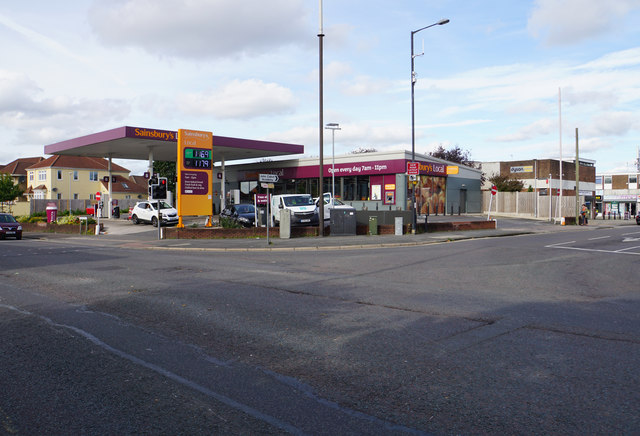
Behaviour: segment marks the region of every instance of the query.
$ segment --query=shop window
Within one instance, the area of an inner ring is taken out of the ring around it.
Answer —
[[[295,193],[298,194],[304,194],[308,193],[308,181],[305,179],[300,179],[295,181]]]
[[[371,200],[373,201],[377,201],[382,200],[382,186],[380,185],[372,185],[371,188]]]

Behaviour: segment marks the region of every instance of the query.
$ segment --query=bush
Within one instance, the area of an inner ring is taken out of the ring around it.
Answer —
[[[225,217],[220,217],[220,226],[224,228],[242,228],[241,224],[229,218]]]
[[[26,222],[31,223],[46,222],[46,217],[42,216],[32,215],[31,218],[30,216]]]

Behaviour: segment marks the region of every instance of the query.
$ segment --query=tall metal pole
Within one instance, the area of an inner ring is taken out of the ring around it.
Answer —
[[[319,34],[317,35],[319,39],[319,184],[318,188],[320,201],[319,202],[319,222],[318,233],[320,237],[324,236],[324,211],[323,188],[323,107],[323,36],[322,0],[319,0]]]
[[[576,224],[578,223],[579,219],[578,220],[581,209],[580,206],[579,182],[580,165],[579,160],[578,132],[578,128],[576,128],[576,151],[575,164],[576,186],[575,190],[576,200]]]
[[[332,187],[332,199],[335,198],[335,130],[341,130],[338,123],[328,123],[324,128],[332,130]]]
[[[428,28],[449,23],[450,19],[443,19],[430,25],[411,32],[411,142],[412,152],[411,161],[415,162],[415,120],[414,97],[414,91],[416,79],[416,76],[414,68],[414,57],[423,55],[424,53],[417,55],[414,54],[414,35],[419,32]],[[413,185],[411,189],[411,208],[413,212],[412,215],[412,233],[415,233],[417,222],[416,200],[415,193],[415,185]]]
[[[335,129],[332,129],[332,202],[335,197]]]

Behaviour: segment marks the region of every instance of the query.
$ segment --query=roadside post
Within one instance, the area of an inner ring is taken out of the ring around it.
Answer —
[[[493,201],[493,199],[497,192],[497,186],[495,185],[494,184],[491,188],[491,193],[490,202],[488,210],[488,216],[487,221],[491,220],[490,219],[490,215]]]
[[[98,235],[100,234],[100,220],[101,214],[97,211],[100,210],[101,202],[101,192],[97,191],[95,195],[95,198],[97,202],[96,206],[95,215],[97,220],[97,224],[95,234]]]
[[[417,209],[415,191],[418,181],[418,177],[420,173],[420,162],[407,162],[407,174],[409,175],[409,179],[411,183],[411,192],[412,212],[412,229],[411,233],[416,235],[417,219]]]
[[[269,228],[271,223],[270,206],[270,198],[271,200],[269,189],[274,189],[274,183],[279,182],[279,176],[276,174],[259,174],[259,182],[261,183],[261,187],[267,189],[267,245],[270,245],[270,241]]]

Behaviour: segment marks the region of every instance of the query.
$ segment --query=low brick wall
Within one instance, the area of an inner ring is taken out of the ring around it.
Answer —
[[[238,228],[218,228],[220,227],[204,228],[200,227],[196,228],[185,227],[185,228],[168,227],[164,229],[164,237],[167,239],[214,239],[237,238],[266,238],[267,234],[267,227]],[[297,237],[318,236],[318,229],[315,227],[293,227],[291,230],[291,238]],[[269,229],[269,237],[279,238],[279,227],[273,227]]]
[[[79,234],[81,231],[80,224],[61,224],[41,222],[35,223],[21,223],[24,232],[40,232],[51,233],[74,234]],[[87,231],[87,234],[95,234],[95,230],[96,224],[89,224],[87,229],[87,224],[82,224],[82,232]]]
[[[461,231],[462,230],[473,230],[496,229],[496,221],[493,220],[489,221],[482,220],[484,221],[471,221],[449,222],[441,222],[427,223],[427,232]]]

